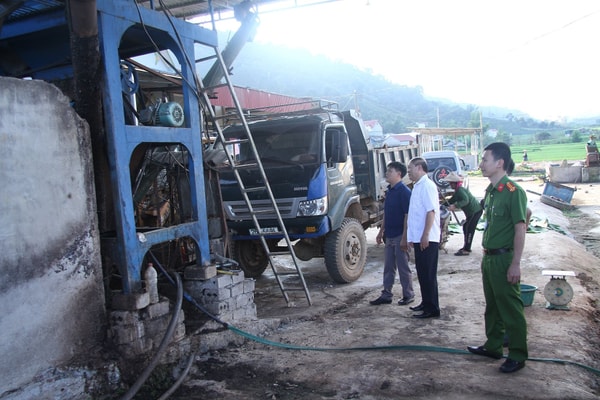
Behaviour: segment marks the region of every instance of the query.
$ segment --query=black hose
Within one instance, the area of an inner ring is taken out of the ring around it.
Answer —
[[[175,277],[177,289],[177,298],[171,320],[160,344],[156,352],[151,361],[125,395],[120,400],[129,400],[133,398],[148,378],[158,363],[160,358],[170,342],[176,327],[180,312],[182,307],[183,295],[183,288],[181,278],[178,273],[172,273]]]
[[[187,376],[190,370],[196,355],[194,351],[190,356],[185,367],[180,376],[174,384],[162,395],[157,400],[165,400],[169,398],[179,387]]]

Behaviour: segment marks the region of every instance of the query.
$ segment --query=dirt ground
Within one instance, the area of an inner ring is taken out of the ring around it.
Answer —
[[[309,307],[304,297],[297,297],[292,308],[287,306],[275,281],[269,273],[257,280],[255,299],[260,321],[237,326],[243,330],[257,330],[260,337],[278,344],[300,346],[300,351],[249,340],[199,356],[184,384],[172,398],[181,399],[464,399],[598,399],[600,394],[600,249],[598,242],[600,227],[600,183],[568,185],[577,189],[571,202],[579,207],[565,215],[559,210],[541,203],[538,195],[528,192],[529,205],[535,217],[566,230],[566,234],[553,229],[527,235],[522,265],[522,283],[538,286],[532,305],[526,308],[530,359],[524,369],[513,374],[501,374],[498,369],[502,361],[472,355],[466,351],[466,346],[483,344],[485,337],[483,319],[484,303],[479,266],[481,258],[481,231],[476,233],[473,253],[465,258],[452,255],[462,244],[462,235],[454,233],[440,255],[438,276],[441,318],[417,321],[406,306],[391,305],[371,306],[368,301],[379,296],[382,279],[383,247],[375,245],[376,229],[367,230],[368,259],[364,274],[358,281],[348,285],[333,284],[320,258],[303,264],[304,273],[314,304]],[[568,310],[547,310],[543,290],[550,277],[542,276],[542,270],[573,270],[577,276],[566,279],[575,292]],[[543,192],[544,183],[534,177],[517,179],[523,187],[537,193]],[[482,197],[488,180],[475,177],[471,179],[471,190],[476,197]],[[415,271],[413,275],[418,305],[420,292]],[[401,286],[394,286],[395,300],[401,298]]]

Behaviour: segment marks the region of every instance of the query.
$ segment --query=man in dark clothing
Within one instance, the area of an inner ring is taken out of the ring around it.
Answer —
[[[412,273],[408,264],[408,249],[406,244],[401,244],[407,219],[411,193],[410,189],[402,182],[402,178],[406,175],[407,167],[399,162],[391,162],[388,166],[386,172],[386,180],[389,184],[384,204],[384,218],[376,239],[377,244],[381,244],[385,240],[385,248],[383,282],[383,289],[380,297],[369,302],[373,305],[391,304],[393,295],[392,290],[395,280],[396,269],[397,269],[402,289],[403,297],[399,300],[398,305],[406,305],[414,302],[414,292],[412,282]]]

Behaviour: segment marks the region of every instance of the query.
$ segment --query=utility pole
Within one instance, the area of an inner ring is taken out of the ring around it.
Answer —
[[[479,143],[480,141],[480,147],[481,145],[483,149],[483,130],[482,117],[482,113],[480,110],[480,138]],[[479,157],[479,149],[477,149],[477,153]]]

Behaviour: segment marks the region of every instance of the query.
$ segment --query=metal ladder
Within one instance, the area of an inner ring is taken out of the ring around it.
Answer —
[[[201,101],[221,143],[230,166],[233,171],[253,222],[268,259],[274,276],[288,305],[293,305],[287,292],[298,291],[304,292],[309,305],[312,305],[310,294],[286,229],[277,204],[272,192],[249,127],[242,108],[237,97],[227,68],[222,55],[217,47],[213,47],[215,55],[204,58],[195,62],[197,63],[216,59],[214,66],[218,66],[222,69],[222,73],[225,83],[219,83],[213,86],[205,87],[201,80],[197,79],[200,89]],[[209,95],[215,88],[226,88],[234,103],[235,110],[226,116],[217,116],[211,104]],[[219,120],[233,115],[243,125],[246,135],[246,139],[226,140]],[[237,163],[234,157],[228,150],[228,145],[248,142],[257,164],[241,165]],[[265,185],[253,187],[246,187],[238,171],[248,168],[258,168]],[[274,213],[277,219],[279,231],[275,233],[265,233],[259,222],[258,214]],[[266,192],[270,201],[272,209],[262,209],[258,211],[254,209],[248,194],[259,191]],[[278,271],[275,266],[273,257],[282,255],[290,255],[294,265],[294,271]],[[270,251],[266,238],[282,235],[285,240],[287,250],[281,251]],[[282,277],[291,275],[296,276],[300,279],[301,286],[285,286]]]

